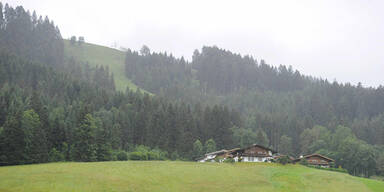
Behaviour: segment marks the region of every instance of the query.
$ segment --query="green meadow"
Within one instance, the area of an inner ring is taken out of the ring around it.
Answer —
[[[65,56],[69,58],[72,57],[76,60],[82,62],[87,63],[91,66],[95,67],[96,66],[104,66],[104,67],[108,66],[111,73],[113,73],[115,82],[116,89],[121,91],[125,91],[127,87],[136,92],[137,87],[132,81],[125,76],[125,53],[116,49],[98,45],[87,43],[82,44],[81,46],[76,43],[75,45],[71,45],[70,40],[64,40],[64,50]]]
[[[106,162],[76,163],[70,162],[0,167],[0,192],[17,191],[24,191],[33,192],[50,191],[67,192],[71,191],[90,192],[109,191],[113,192],[146,191],[173,191],[177,192],[184,191],[198,192],[207,191],[267,191],[322,191],[326,192],[335,191],[351,192],[376,191],[384,191],[384,182],[351,176],[347,174],[310,168],[299,165],[283,165],[271,163],[237,163],[233,164],[160,161],[122,161],[118,162]]]

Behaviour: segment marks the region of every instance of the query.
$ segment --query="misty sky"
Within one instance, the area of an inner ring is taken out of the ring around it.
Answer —
[[[258,59],[265,59],[268,64],[277,65],[291,65],[302,73],[337,81],[354,83],[362,82],[364,86],[377,86],[384,83],[384,1],[363,0],[297,1],[280,0],[248,1],[203,0],[183,1],[160,0],[148,1],[110,0],[106,1],[88,0],[2,0],[3,4],[8,3],[13,6],[22,5],[25,9],[36,10],[39,15],[48,15],[59,27],[64,38],[68,38],[72,35],[83,36],[87,42],[110,46],[116,43],[116,45],[137,50],[144,44],[149,46],[154,51],[169,52],[176,56],[183,56],[190,59],[194,49],[200,49],[205,45],[214,45],[243,55],[248,54]]]

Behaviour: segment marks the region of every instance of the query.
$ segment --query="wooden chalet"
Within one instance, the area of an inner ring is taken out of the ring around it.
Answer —
[[[276,152],[277,151],[275,151],[271,149],[260,145],[254,144],[253,145],[243,148],[237,148],[229,150],[222,150],[210,153],[205,154],[205,156],[199,159],[196,159],[200,162],[212,162],[214,161],[216,157],[218,157],[222,160],[224,160],[227,158],[233,158],[237,163],[237,161],[248,162],[270,162]]]
[[[302,159],[306,159],[309,165],[313,165],[323,167],[328,168],[330,167],[330,163],[335,162],[334,160],[325,156],[318,154],[310,154],[312,155],[308,155],[295,159],[294,162],[298,162],[302,160]]]
[[[273,154],[274,154],[277,152],[267,147],[262,146],[257,144],[254,144],[252,145],[236,151],[237,152],[236,157],[241,158],[241,161],[244,162],[268,162],[273,158]]]

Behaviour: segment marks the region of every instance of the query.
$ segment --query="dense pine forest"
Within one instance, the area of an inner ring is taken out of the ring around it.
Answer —
[[[384,174],[384,87],[374,88],[329,81],[304,75],[290,67],[282,65],[277,67],[249,56],[244,56],[215,47],[205,47],[194,52],[191,61],[164,53],[154,53],[146,45],[139,51],[127,50],[125,63],[126,75],[139,87],[154,94],[149,95],[140,91],[127,90],[123,92],[115,90],[113,74],[104,66],[92,67],[64,54],[63,41],[59,28],[47,17],[38,16],[35,12],[31,13],[20,6],[14,8],[0,3],[0,165],[9,165],[64,161],[102,161],[131,159],[138,160],[161,160],[168,159],[193,160],[205,153],[224,148],[241,147],[256,143],[271,147],[283,154],[295,156],[312,153],[320,153],[336,160],[336,165],[347,169],[350,174],[364,176]],[[73,42],[71,46],[82,46],[83,41]]]

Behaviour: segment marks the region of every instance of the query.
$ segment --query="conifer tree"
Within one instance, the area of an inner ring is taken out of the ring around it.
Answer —
[[[21,164],[25,163],[25,149],[26,145],[25,140],[25,135],[23,130],[21,126],[20,125],[20,120],[21,119],[16,116],[8,116],[8,117],[5,123],[2,128],[3,128],[0,138],[0,164],[3,165],[10,165]]]
[[[82,120],[80,122],[75,132],[75,140],[73,148],[73,152],[72,157],[77,161],[95,161],[96,159],[96,151],[97,147],[95,141],[95,132],[97,128],[95,122],[95,120],[91,114],[86,114]]]
[[[208,153],[216,151],[216,144],[214,140],[212,139],[210,139],[206,141],[205,144],[205,149],[206,153]]]
[[[33,110],[28,110],[23,113],[21,121],[21,126],[24,132],[25,138],[25,142],[26,144],[24,153],[26,158],[26,162],[29,163],[36,163],[47,162],[48,160],[48,149],[46,135],[42,127],[38,114]]]
[[[200,140],[197,139],[193,144],[193,160],[202,156],[204,152],[203,150],[204,150],[202,143],[201,144]]]

